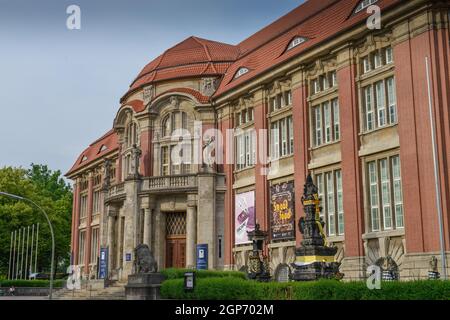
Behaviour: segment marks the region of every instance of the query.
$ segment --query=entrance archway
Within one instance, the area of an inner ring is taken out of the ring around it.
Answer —
[[[166,216],[166,268],[186,268],[186,212],[176,212],[174,213],[167,213]]]

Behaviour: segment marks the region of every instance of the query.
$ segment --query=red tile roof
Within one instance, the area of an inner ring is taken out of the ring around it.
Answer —
[[[202,95],[199,91],[189,88],[185,88],[182,87],[178,88],[174,88],[166,91],[156,96],[154,99],[156,99],[159,97],[168,93],[175,93],[177,92],[184,93],[188,94],[192,96],[199,102],[203,104],[205,104],[209,103],[210,97]]]
[[[111,153],[117,150],[119,146],[117,136],[113,129],[111,130],[91,144],[78,158],[70,170],[66,174],[68,177],[81,168],[85,167],[90,164],[106,155]],[[107,147],[102,151],[100,151],[103,146]]]
[[[191,36],[182,42],[167,50],[161,55],[149,63],[144,68],[130,86],[129,90],[123,99],[131,92],[146,84],[164,80],[173,79],[196,76],[204,76],[223,75],[227,68],[239,57],[239,48],[235,46]]]
[[[365,10],[354,15],[354,9],[361,0],[309,0],[304,4],[256,34],[239,44],[242,54],[238,60],[228,69],[214,97],[218,97],[222,94],[294,57],[318,44],[334,37],[338,33],[363,22],[368,16]],[[305,42],[286,53],[287,47],[294,36],[302,36],[309,39]],[[382,10],[392,5],[406,0],[380,0],[376,3]],[[234,80],[235,74],[240,67],[246,67],[251,71]],[[266,39],[270,37],[274,38],[267,43]]]

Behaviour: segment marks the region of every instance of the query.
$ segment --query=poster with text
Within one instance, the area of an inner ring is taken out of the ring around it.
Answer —
[[[255,227],[255,191],[245,192],[247,193],[236,194],[235,199],[235,244],[242,244],[250,242],[248,238],[247,232],[254,231]]]
[[[295,217],[294,213],[295,209],[294,204],[294,186],[293,182],[289,182],[271,186],[270,191],[271,217],[271,224],[272,240],[278,240],[291,239],[295,238]]]

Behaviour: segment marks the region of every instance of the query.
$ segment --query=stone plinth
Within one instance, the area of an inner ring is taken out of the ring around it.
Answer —
[[[125,287],[126,299],[129,300],[156,300],[160,299],[160,291],[161,283],[165,280],[164,276],[160,273],[145,273],[141,274],[136,274],[128,276],[128,283]]]

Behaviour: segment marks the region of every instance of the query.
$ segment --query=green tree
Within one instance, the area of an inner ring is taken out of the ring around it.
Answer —
[[[72,197],[72,187],[63,179],[60,171],[52,171],[45,165],[38,165],[32,164],[30,169],[6,167],[0,169],[0,191],[11,193],[28,198],[35,202],[46,211],[54,228],[56,245],[55,252],[56,265],[63,265],[68,263],[70,248]],[[35,207],[25,202],[0,196],[0,275],[8,274],[8,266],[10,251],[11,232],[20,228],[40,223],[38,258],[37,264],[39,271],[46,272],[50,271],[51,248],[51,236],[47,223],[41,212]]]

